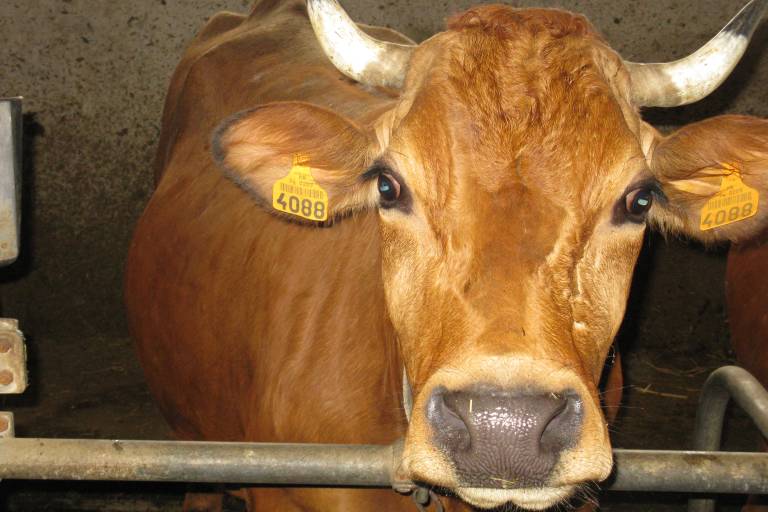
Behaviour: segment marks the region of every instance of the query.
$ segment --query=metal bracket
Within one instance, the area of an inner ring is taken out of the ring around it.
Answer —
[[[0,318],[0,394],[18,394],[24,392],[27,387],[26,349],[23,334],[18,328],[18,323],[17,319]],[[15,437],[14,415],[10,412],[0,411],[0,439]]]
[[[438,495],[434,491],[421,487],[417,487],[414,491],[411,496],[414,503],[419,512],[427,512],[431,504],[435,506],[435,512],[444,512],[444,508]]]
[[[8,266],[18,258],[20,242],[21,192],[22,140],[22,97],[0,99],[0,266]],[[23,334],[18,328],[18,320],[0,318],[0,394],[16,394],[24,392],[27,386],[26,351]],[[0,439],[15,436],[14,418],[13,413],[0,411]]]
[[[14,417],[13,413],[9,412],[0,412],[0,439],[4,438],[15,437]]]
[[[21,98],[0,99],[0,266],[9,265],[17,259],[19,252],[20,226],[21,173],[22,153],[21,147],[22,131],[22,117]]]
[[[18,328],[18,321],[14,319],[0,318],[0,394],[18,394],[24,392],[27,386],[26,355],[26,349],[22,332]]]

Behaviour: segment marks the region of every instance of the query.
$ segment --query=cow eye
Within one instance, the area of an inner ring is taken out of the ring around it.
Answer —
[[[383,202],[388,203],[394,202],[400,197],[401,187],[398,181],[392,176],[383,172],[378,178],[378,190]]]
[[[653,191],[648,188],[638,188],[627,193],[625,197],[625,207],[628,218],[635,222],[643,222],[646,214],[651,207],[653,202]]]

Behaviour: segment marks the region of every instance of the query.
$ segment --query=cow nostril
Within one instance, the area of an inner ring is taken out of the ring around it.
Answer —
[[[456,403],[447,404],[446,397],[447,390],[443,387],[438,387],[432,393],[428,402],[427,409],[427,419],[432,426],[439,434],[440,441],[444,448],[451,452],[468,450],[471,446],[471,437],[465,421],[456,409]]]
[[[570,392],[562,394],[549,394],[551,411],[548,420],[544,421],[540,442],[540,448],[543,452],[558,453],[572,443],[574,432],[578,432],[581,414],[581,402],[577,394]]]

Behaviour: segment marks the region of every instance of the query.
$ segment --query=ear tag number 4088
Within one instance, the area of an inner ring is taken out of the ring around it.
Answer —
[[[743,183],[738,169],[726,164],[722,166],[729,174],[723,177],[719,191],[706,202],[701,211],[700,224],[700,230],[704,231],[719,227],[751,217],[757,213],[759,198],[759,192]]]
[[[273,188],[273,208],[279,211],[314,221],[326,221],[328,214],[328,197],[326,191],[312,178],[311,169],[306,164],[308,160],[306,156],[298,154],[293,156],[293,161],[291,169],[287,176],[275,182]]]

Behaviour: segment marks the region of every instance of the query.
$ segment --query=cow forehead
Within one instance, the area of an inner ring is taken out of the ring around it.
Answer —
[[[405,90],[409,106],[393,141],[405,147],[402,152],[410,154],[410,165],[418,170],[414,183],[433,208],[444,208],[451,197],[456,198],[459,182],[467,182],[466,189],[494,194],[518,185],[537,190],[566,209],[578,208],[584,204],[601,204],[605,198],[613,198],[645,165],[635,131],[640,118],[629,102],[628,78],[619,57],[600,40],[583,17],[553,10],[517,10],[499,5],[469,11],[450,24],[451,29],[423,44],[416,54]]]

